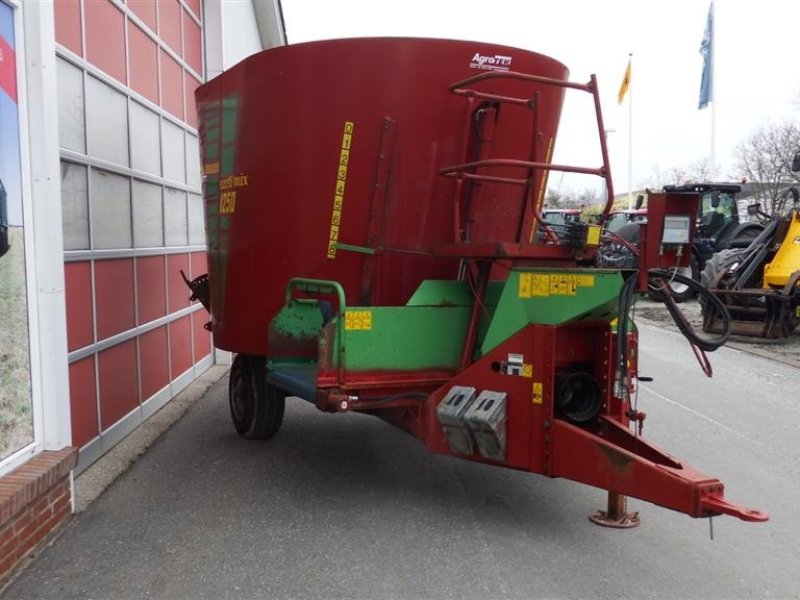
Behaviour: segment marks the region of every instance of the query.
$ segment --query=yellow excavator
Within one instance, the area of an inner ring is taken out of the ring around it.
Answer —
[[[794,186],[785,190],[781,195],[771,219],[764,229],[747,248],[725,250],[714,255],[707,263],[701,275],[701,283],[724,304],[731,315],[731,334],[775,339],[789,337],[800,322],[800,191]],[[724,317],[701,295],[704,332],[721,332]],[[794,157],[791,167],[792,172],[800,172],[800,151]]]

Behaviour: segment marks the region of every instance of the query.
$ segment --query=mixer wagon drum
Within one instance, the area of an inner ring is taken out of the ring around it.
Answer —
[[[200,88],[197,93],[209,256],[212,328],[218,348],[266,357],[268,324],[284,303],[284,289],[291,276],[339,281],[351,303],[369,305],[404,305],[423,279],[456,278],[459,260],[431,256],[436,247],[454,241],[458,228],[473,241],[521,237],[518,231],[523,195],[518,187],[487,182],[479,193],[484,200],[471,208],[470,222],[454,223],[452,199],[457,182],[437,174],[440,168],[478,158],[490,150],[492,155],[530,158],[535,127],[541,156],[551,152],[565,90],[511,79],[476,84],[476,91],[498,89],[504,94],[531,98],[538,94],[537,123],[531,119],[529,107],[458,96],[447,89],[454,82],[478,74],[518,71],[564,80],[568,71],[561,63],[537,53],[484,43],[415,39],[356,39],[318,42],[280,47],[252,56]],[[519,175],[519,169],[499,168],[494,175]],[[540,178],[533,196],[543,193],[544,180]]]

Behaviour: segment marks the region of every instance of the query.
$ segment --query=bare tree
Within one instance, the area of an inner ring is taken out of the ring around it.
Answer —
[[[665,180],[664,185],[681,185],[687,182],[689,177],[685,168],[683,167],[676,166],[667,169],[664,174]]]
[[[697,183],[712,181],[714,170],[708,158],[704,158],[695,161],[688,166],[688,178]]]
[[[756,195],[761,202],[765,212],[772,214],[776,201],[785,187],[790,184],[800,181],[800,174],[790,172],[791,161],[795,152],[800,149],[800,128],[794,121],[764,126],[736,148],[735,155],[737,168],[753,183]]]
[[[544,202],[544,206],[551,208],[558,208],[562,206],[563,199],[562,195],[559,191],[552,189],[548,189],[545,196]]]

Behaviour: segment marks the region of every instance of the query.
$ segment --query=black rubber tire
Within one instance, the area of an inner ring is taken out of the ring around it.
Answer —
[[[671,291],[671,295],[676,303],[680,303],[693,298],[696,294],[696,290],[683,283],[673,281],[670,285]],[[695,281],[700,281],[700,271],[698,261],[696,256],[693,253],[690,262],[690,266],[681,268],[676,271],[680,274],[690,278]],[[662,292],[657,290],[648,290],[648,297],[654,301],[663,302],[664,300]],[[673,269],[668,269],[671,274]]]
[[[234,358],[229,377],[229,406],[234,427],[239,434],[248,439],[270,439],[278,432],[282,424],[285,406],[285,393],[266,381],[265,357],[252,356],[239,354]]]
[[[715,276],[721,269],[725,268],[733,262],[739,255],[743,254],[743,249],[726,249],[712,255],[706,263],[700,275],[700,282],[703,287],[707,288]]]
[[[707,261],[700,275],[700,282],[703,288],[707,289],[717,273],[735,261],[738,256],[744,253],[744,249],[726,249],[712,255]],[[699,297],[699,302],[701,306],[701,314],[704,314],[706,302],[702,293]]]

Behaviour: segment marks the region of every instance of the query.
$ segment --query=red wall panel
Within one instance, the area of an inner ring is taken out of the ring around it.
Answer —
[[[211,353],[211,333],[204,329],[204,324],[210,320],[210,315],[204,310],[197,312],[191,314],[194,346],[194,362],[198,362],[207,356]]]
[[[129,58],[130,72],[130,86],[137,92],[141,94],[157,105],[159,101],[158,90],[158,53],[157,46],[139,27],[128,21]]]
[[[98,340],[104,339],[121,332],[133,328],[135,324],[133,259],[116,259],[112,260],[103,260],[95,262],[96,309],[97,313],[97,332]]]
[[[72,445],[81,447],[98,435],[97,401],[94,357],[91,356],[69,365],[69,381],[72,439]]]
[[[86,58],[96,66],[121,82],[126,84],[125,29],[125,16],[108,0],[92,0],[84,3],[85,12],[86,48]]]
[[[127,0],[127,4],[132,11],[155,33],[157,29],[157,24],[156,15],[157,9],[156,4],[156,0]]]
[[[198,125],[195,96],[195,91],[201,84],[187,71],[184,72],[185,82],[186,110],[186,122],[193,127],[197,128]]]
[[[169,383],[169,365],[167,327],[164,326],[143,334],[140,338],[140,367],[141,379],[140,383],[141,401],[147,400]]]
[[[170,345],[170,374],[172,379],[176,378],[187,370],[192,366],[192,351],[191,328],[191,322],[190,315],[169,323]]]
[[[67,324],[68,350],[71,351],[92,344],[94,340],[93,328],[91,262],[73,262],[65,264],[65,285]]]
[[[54,3],[55,36],[58,43],[75,53],[81,56],[83,55],[81,23],[81,9],[79,0],[59,0]]]
[[[190,254],[191,272],[191,277],[194,278],[208,273],[208,265],[206,252],[194,252]]]
[[[184,119],[184,101],[183,96],[184,92],[183,79],[183,70],[177,62],[164,52],[160,50],[161,72],[161,106],[180,119]]]
[[[165,260],[164,256],[139,257],[136,262],[138,320],[138,324],[144,324],[166,315],[166,299]]]
[[[178,0],[161,0],[157,3],[159,16],[159,37],[176,52],[181,55],[182,51],[181,44],[181,15],[182,11]]]
[[[187,307],[191,305],[189,298],[191,294],[190,290],[185,284],[179,271],[183,270],[187,275],[190,274],[189,261],[189,254],[173,254],[167,256],[168,306],[168,312],[172,313],[176,311]]]
[[[100,352],[98,356],[101,424],[103,430],[107,429],[116,422],[138,406],[137,364],[136,355],[136,343],[134,339]]]
[[[201,18],[201,0],[186,0],[186,3],[193,12],[196,17]]]
[[[188,65],[197,73],[202,75],[202,53],[201,30],[194,20],[190,17],[188,12],[183,12],[183,19],[184,47],[184,58]]]

